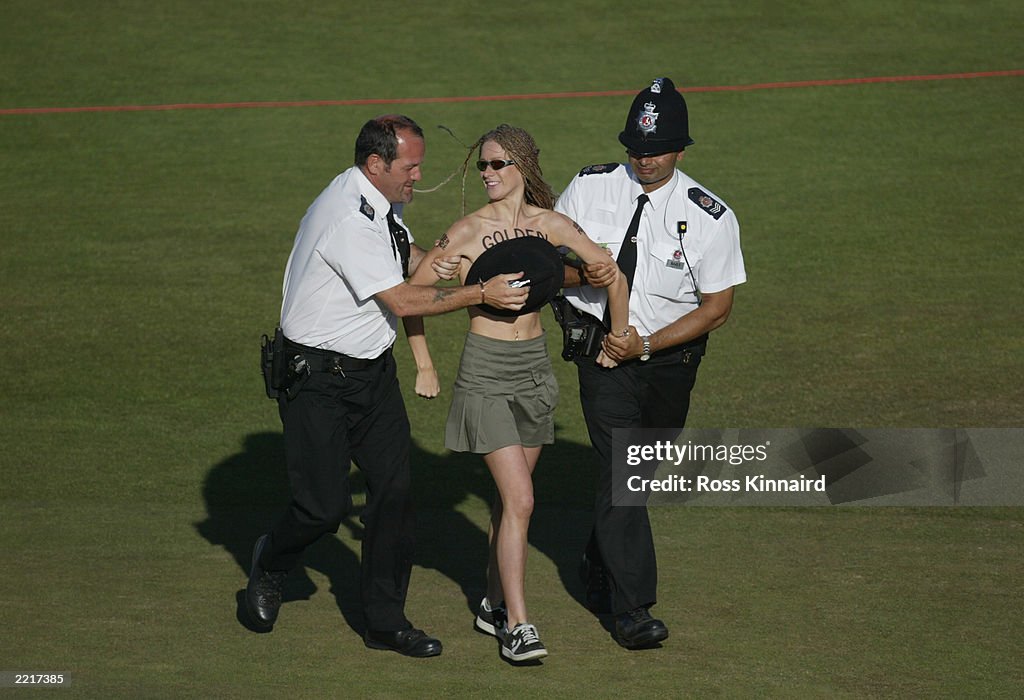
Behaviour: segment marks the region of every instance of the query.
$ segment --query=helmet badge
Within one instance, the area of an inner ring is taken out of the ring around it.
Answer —
[[[657,105],[652,102],[647,102],[643,107],[643,112],[639,114],[637,121],[639,130],[645,135],[656,133],[656,122],[659,114],[654,111]]]

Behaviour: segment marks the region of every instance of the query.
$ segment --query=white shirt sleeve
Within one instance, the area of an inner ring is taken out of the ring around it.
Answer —
[[[740,243],[739,224],[733,212],[730,208],[722,218],[713,234],[710,236],[697,273],[701,293],[714,293],[723,291],[746,281],[745,268]]]
[[[317,245],[317,251],[323,259],[346,283],[359,301],[365,302],[379,292],[389,289],[403,282],[400,263],[395,260],[389,233],[381,230],[361,214],[356,214],[332,226]]]
[[[576,189],[575,184],[578,177],[573,177],[565,189],[558,198],[554,207],[555,211],[564,215],[575,221],[578,221],[577,203],[575,197]]]

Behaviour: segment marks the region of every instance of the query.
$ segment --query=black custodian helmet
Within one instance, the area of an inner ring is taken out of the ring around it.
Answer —
[[[685,147],[694,143],[688,132],[688,113],[685,101],[669,78],[655,78],[650,87],[641,91],[634,99],[626,120],[625,128],[619,135],[620,142],[628,149],[639,155],[654,155],[662,153],[683,151]]]

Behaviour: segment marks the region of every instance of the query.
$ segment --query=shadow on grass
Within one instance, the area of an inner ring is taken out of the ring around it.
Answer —
[[[460,507],[469,496],[490,503],[495,495],[494,483],[480,455],[449,453],[440,456],[421,449],[414,439],[411,454],[417,523],[416,565],[437,570],[460,586],[468,611],[474,614],[485,591],[487,536],[485,517],[470,519]],[[239,568],[242,587],[250,567],[253,544],[283,513],[289,502],[282,434],[276,431],[250,434],[244,439],[242,451],[211,467],[202,488],[208,517],[194,526],[207,541],[230,552]],[[583,605],[583,590],[576,570],[590,530],[593,495],[593,453],[589,445],[557,439],[555,444],[545,447],[534,476],[536,504],[529,535],[530,544],[556,565],[562,585],[579,604]],[[346,623],[361,636],[365,626],[359,600],[359,553],[337,537],[322,537],[305,551],[304,565],[291,572],[284,590],[284,602],[309,599],[318,589],[306,571],[317,570],[330,581],[331,592]],[[342,524],[357,541],[363,533],[359,518],[362,507],[358,505]],[[234,592],[239,622],[254,632],[241,607],[243,590]],[[357,468],[351,474],[353,495],[365,492],[364,483]],[[417,586],[415,571],[410,586]]]

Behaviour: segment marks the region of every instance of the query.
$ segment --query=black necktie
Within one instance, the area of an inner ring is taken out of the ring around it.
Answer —
[[[631,293],[637,260],[637,251],[636,242],[640,221],[644,206],[649,200],[649,198],[645,192],[638,197],[636,209],[626,231],[616,262],[627,281],[627,290]],[[606,329],[611,329],[610,314],[610,306],[606,303],[603,321]]]
[[[633,284],[637,260],[637,248],[636,243],[639,225],[644,206],[649,200],[648,194],[641,194],[637,200],[637,206],[626,232],[616,261],[627,281],[627,287],[630,292]]]
[[[388,225],[392,238],[392,246],[393,254],[396,254],[396,259],[400,254],[403,276],[408,277],[409,272],[408,268],[411,250],[407,231],[394,219],[393,208],[388,211],[387,218]]]

